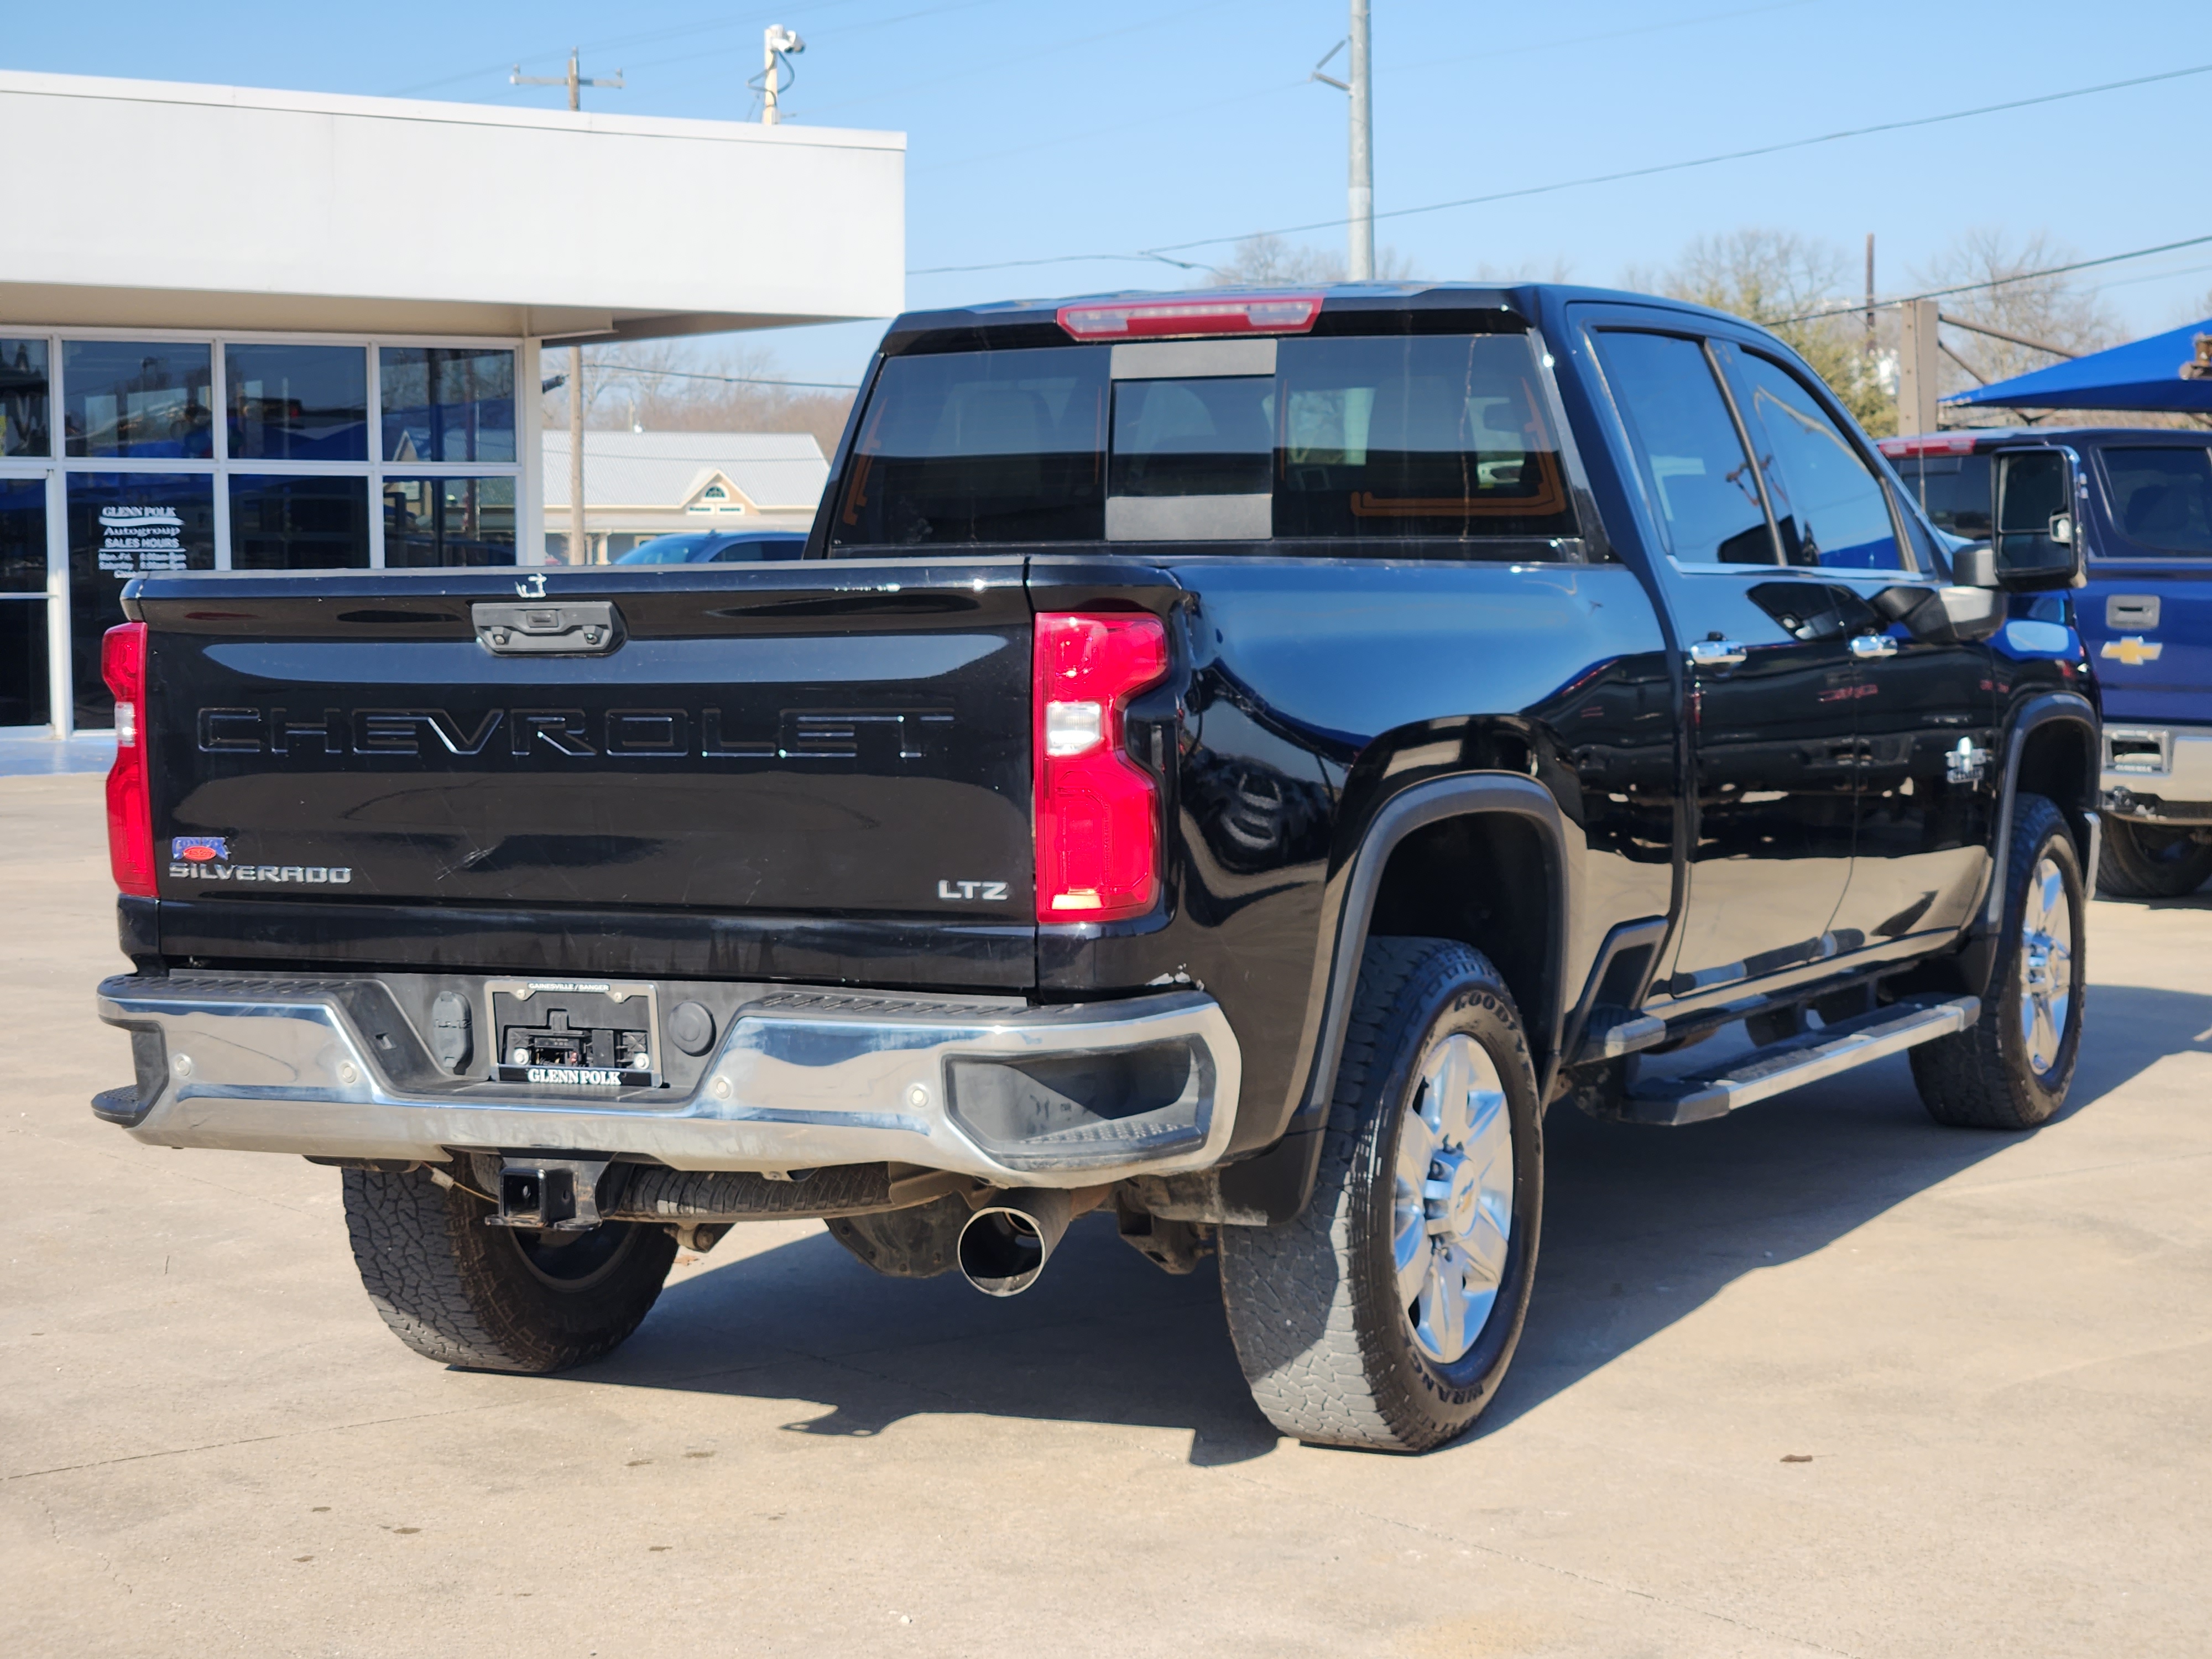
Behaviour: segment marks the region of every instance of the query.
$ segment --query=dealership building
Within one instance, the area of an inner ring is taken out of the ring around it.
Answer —
[[[66,736],[112,725],[98,650],[131,574],[160,570],[391,569],[541,562],[547,542],[540,383],[567,363],[541,362],[546,348],[888,316],[902,305],[903,137],[889,134],[0,72],[0,151],[25,161],[10,174],[7,258],[0,263],[0,734]]]

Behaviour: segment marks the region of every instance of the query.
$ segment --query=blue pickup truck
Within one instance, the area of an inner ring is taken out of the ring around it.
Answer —
[[[1995,459],[2001,453],[2039,448],[2059,451],[2072,474],[2077,521],[2087,556],[2088,585],[2072,596],[2074,616],[2105,691],[2101,790],[2106,833],[2097,886],[2106,896],[2151,897],[2191,894],[2212,877],[2212,433],[2184,429],[2106,427],[2032,427],[1887,439],[1880,446],[1930,519],[1945,532],[1977,542],[1991,536]],[[2040,599],[2059,621],[2060,595]]]

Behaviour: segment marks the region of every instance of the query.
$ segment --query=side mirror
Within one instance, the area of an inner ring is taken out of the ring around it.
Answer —
[[[1960,586],[1994,590],[1998,585],[1995,551],[1992,544],[1979,543],[1954,551],[1950,556],[1955,580]]]
[[[2035,592],[2081,586],[2086,579],[2086,562],[2073,514],[2075,477],[2073,459],[2063,450],[2050,448],[1999,453],[1996,458],[1994,561],[1997,585],[2011,592]]]

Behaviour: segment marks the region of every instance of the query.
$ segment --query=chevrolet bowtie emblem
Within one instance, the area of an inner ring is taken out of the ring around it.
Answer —
[[[2140,635],[2131,635],[2106,641],[2102,647],[2100,654],[2104,659],[2116,659],[2129,666],[2135,666],[2157,660],[2162,652],[2162,642],[2147,641]]]

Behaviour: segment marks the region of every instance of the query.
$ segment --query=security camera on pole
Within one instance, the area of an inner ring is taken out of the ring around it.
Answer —
[[[795,82],[795,74],[787,59],[805,52],[805,41],[794,32],[781,25],[771,25],[764,30],[763,70],[759,79],[751,83],[762,94],[762,120],[764,125],[776,125],[780,122],[779,97]]]

